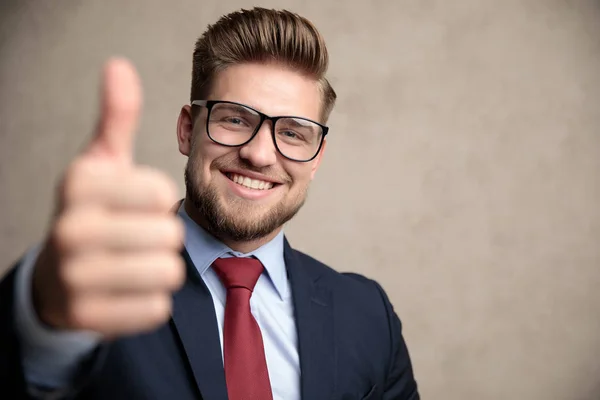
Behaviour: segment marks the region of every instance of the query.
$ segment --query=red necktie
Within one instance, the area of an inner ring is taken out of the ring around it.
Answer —
[[[250,258],[221,258],[214,261],[213,268],[227,289],[224,326],[224,360],[226,381],[229,400],[272,400],[272,395],[261,332],[259,327],[250,310],[250,297],[257,281],[263,270],[263,266],[259,260]]]

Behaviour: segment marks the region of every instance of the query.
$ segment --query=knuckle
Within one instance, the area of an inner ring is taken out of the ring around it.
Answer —
[[[159,170],[148,167],[140,167],[138,176],[145,185],[146,194],[151,200],[153,205],[160,210],[169,210],[177,200],[178,188],[171,178],[165,173]]]
[[[77,244],[81,238],[80,229],[78,229],[78,224],[75,223],[76,219],[72,214],[65,214],[58,218],[54,225],[51,235],[54,244],[60,252],[68,252],[77,247]]]
[[[53,243],[60,252],[64,254],[75,251],[89,241],[94,240],[100,237],[99,232],[102,228],[102,222],[99,214],[90,209],[79,209],[64,212],[55,222],[51,234]]]
[[[161,323],[165,321],[170,317],[171,311],[171,300],[170,296],[161,294],[153,297],[149,300],[149,303],[147,308],[150,319],[152,323],[157,324]]]
[[[161,205],[168,209],[177,201],[177,196],[178,190],[176,185],[170,177],[166,174],[160,171],[156,171],[156,190],[158,198],[161,203]]]
[[[185,228],[183,222],[178,218],[173,216],[169,216],[165,223],[165,230],[166,232],[164,237],[167,242],[166,244],[168,248],[178,249],[182,246],[184,239],[185,232]]]
[[[59,237],[74,248],[91,244],[101,244],[108,234],[110,218],[102,209],[92,207],[83,207],[65,212],[62,219],[63,226],[59,230]]]
[[[166,259],[165,266],[164,282],[167,288],[173,290],[179,288],[183,284],[185,277],[185,269],[184,262],[178,254],[173,254]]]

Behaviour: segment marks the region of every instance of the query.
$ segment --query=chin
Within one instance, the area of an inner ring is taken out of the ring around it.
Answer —
[[[265,218],[269,211],[277,206],[269,204],[260,204],[260,202],[235,197],[231,197],[221,199],[219,208],[228,218],[237,223],[242,222],[245,224],[254,224]]]

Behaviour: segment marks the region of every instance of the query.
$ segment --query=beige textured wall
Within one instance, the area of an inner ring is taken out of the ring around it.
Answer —
[[[101,63],[112,54],[126,55],[137,64],[144,82],[146,107],[137,147],[139,161],[165,169],[182,183],[184,160],[176,149],[175,124],[179,108],[187,99],[192,45],[197,35],[218,16],[237,8],[258,5],[286,7],[312,18],[327,38],[332,58],[331,79],[341,98],[330,122],[332,130],[325,160],[304,210],[287,230],[294,244],[341,270],[360,271],[384,283],[402,319],[424,399],[485,399],[596,400],[600,398],[600,1],[523,0],[271,1],[256,3],[238,0],[133,1],[3,1],[0,19],[0,235],[1,272],[41,236],[49,217],[54,181],[90,132],[95,117],[96,91]]]

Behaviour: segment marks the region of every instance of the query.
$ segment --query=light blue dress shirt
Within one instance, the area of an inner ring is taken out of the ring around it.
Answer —
[[[251,253],[243,254],[232,250],[202,229],[186,214],[182,204],[178,212],[185,225],[185,246],[191,259],[209,290],[214,304],[222,351],[223,340],[224,313],[226,301],[226,289],[211,266],[214,260],[221,257],[257,257],[266,268],[256,285],[250,301],[251,311],[261,330],[274,400],[300,400],[300,368],[292,297],[283,254],[284,239],[282,231],[272,240]],[[30,251],[17,272],[16,283],[15,322],[23,344],[23,362],[27,380],[32,385],[61,388],[67,387],[81,360],[93,350],[99,342],[99,336],[92,332],[74,332],[54,331],[43,326],[37,319],[32,306],[30,288],[32,271],[38,252],[36,247]]]

